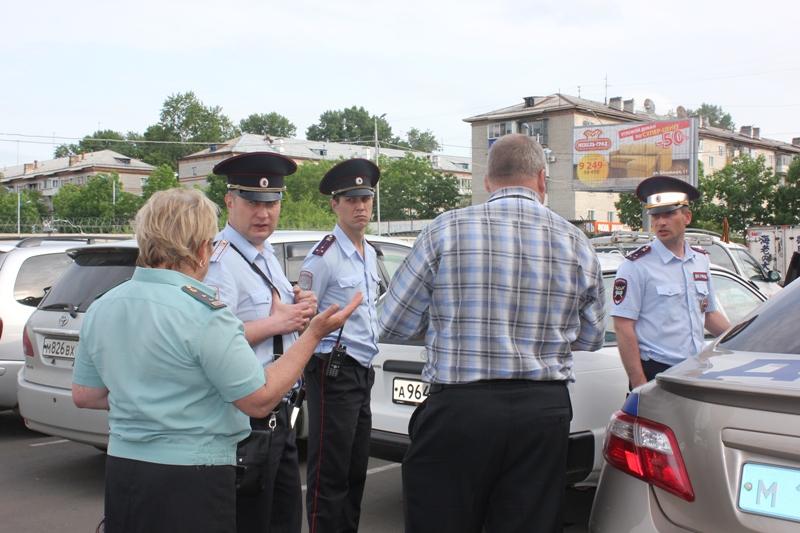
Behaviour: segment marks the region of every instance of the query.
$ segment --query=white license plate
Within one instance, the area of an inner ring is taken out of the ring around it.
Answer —
[[[800,521],[800,470],[752,463],[746,463],[743,468],[739,494],[738,507],[744,511],[771,517]]]
[[[46,357],[57,357],[74,359],[78,344],[78,342],[70,340],[47,338],[47,336],[44,340],[42,347],[42,355]]]
[[[430,384],[419,380],[413,380],[398,378],[393,378],[392,402],[399,404],[417,405],[426,399],[429,394]]]

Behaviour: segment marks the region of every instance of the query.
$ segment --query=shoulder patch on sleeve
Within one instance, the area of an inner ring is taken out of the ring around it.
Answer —
[[[626,295],[627,289],[627,280],[620,278],[616,278],[614,282],[613,289],[613,300],[616,305],[619,305],[624,299]]]
[[[298,283],[297,283],[301,290],[307,291],[310,290],[313,285],[313,273],[306,270],[304,270],[299,273]]]
[[[709,254],[711,253],[701,247],[697,246],[690,246],[692,250],[693,250],[696,252],[707,255],[711,255]]]
[[[188,294],[197,300],[214,309],[220,309],[226,307],[226,304],[201,291],[196,288],[189,285],[185,285],[187,286],[182,287],[182,291]]]
[[[645,245],[625,256],[627,260],[628,259],[634,261],[639,259],[649,253],[652,249],[649,245]]]
[[[213,251],[209,261],[210,263],[217,262],[223,254],[227,249],[230,241],[224,240],[220,240],[216,245]]]
[[[313,255],[322,256],[326,253],[335,241],[336,237],[332,234],[326,236],[318,245],[312,252]]]

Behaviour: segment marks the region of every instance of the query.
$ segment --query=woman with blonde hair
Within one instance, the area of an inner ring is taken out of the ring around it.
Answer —
[[[295,383],[322,337],[340,327],[362,300],[359,293],[343,311],[334,306],[317,315],[285,355],[264,371],[245,338],[242,323],[214,295],[214,291],[201,282],[207,271],[217,227],[217,207],[200,191],[177,188],[155,193],[137,214],[135,225],[140,252],[133,278],[102,295],[87,311],[82,324],[73,377],[72,396],[77,407],[109,410],[110,432],[106,470],[105,525],[108,532],[168,531],[235,532],[235,471],[237,444],[247,438],[250,431],[248,416],[265,417]]]

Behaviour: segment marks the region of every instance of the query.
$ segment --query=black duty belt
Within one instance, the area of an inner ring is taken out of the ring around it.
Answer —
[[[341,366],[361,366],[360,363],[350,356],[348,354]],[[326,362],[330,361],[330,352],[326,353],[320,353],[316,352],[312,355]]]

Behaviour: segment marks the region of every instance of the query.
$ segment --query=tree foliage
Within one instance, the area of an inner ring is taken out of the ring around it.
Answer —
[[[413,150],[429,153],[441,150],[441,146],[437,140],[435,135],[430,129],[423,132],[416,128],[411,128],[406,135],[407,139],[404,143],[407,147]]]
[[[274,137],[278,137],[293,138],[296,134],[296,126],[285,117],[275,112],[267,114],[259,114],[255,113],[240,121],[239,128],[243,133],[249,133],[261,135],[268,135]]]
[[[624,193],[619,195],[619,200],[613,204],[617,210],[621,222],[637,231],[642,225],[642,204],[634,193]]]
[[[213,202],[218,205],[220,209],[220,213],[227,212],[227,209],[224,198],[227,193],[227,180],[225,176],[210,174],[206,177],[207,186],[203,189],[208,198]],[[196,188],[201,188],[197,184]]]
[[[382,175],[380,183],[382,200],[381,211],[381,220],[402,220],[434,218],[444,211],[463,206],[463,200],[459,192],[456,178],[451,174],[444,174],[434,169],[429,161],[408,153],[403,159],[391,160],[382,156],[380,161],[382,169]]]
[[[19,193],[15,192],[10,192],[4,187],[0,187],[0,218],[4,219],[13,220],[17,218],[18,209],[19,207],[19,218],[22,223],[31,223],[31,221],[37,221],[42,214],[42,210],[47,208],[41,203],[42,195],[40,191],[21,190]]]
[[[778,225],[795,225],[800,224],[800,157],[795,157],[790,164],[788,171],[783,180],[776,188],[770,202],[770,206],[773,216],[773,224]]]
[[[54,158],[63,157],[105,150],[111,150],[126,156],[134,158],[141,158],[141,144],[136,142],[142,138],[138,133],[130,132],[124,135],[114,130],[97,130],[92,134],[86,136],[77,143],[73,144],[62,144],[57,147],[54,152]]]
[[[100,174],[87,180],[86,184],[82,186],[77,186],[73,184],[66,184],[60,188],[58,193],[52,196],[52,200],[56,216],[60,218],[70,219],[91,217],[111,219],[116,218],[125,218],[132,219],[143,203],[143,199],[136,195],[121,191],[121,184],[117,173],[113,171],[110,175]],[[112,199],[113,194],[117,195]]]
[[[329,110],[322,113],[317,124],[313,124],[307,129],[306,136],[307,140],[338,142],[358,142],[367,143],[375,140],[375,121],[377,117],[377,134],[379,142],[388,144],[393,141],[392,128],[386,120],[370,114],[362,107],[351,106],[353,107],[341,110]]]
[[[735,128],[735,124],[730,114],[725,112],[724,111],[721,106],[705,103],[703,103],[700,107],[695,110],[687,110],[688,115],[693,115],[695,114],[708,117],[709,125],[711,126],[733,131]]]
[[[145,201],[151,197],[157,191],[170,189],[180,186],[172,168],[168,164],[163,164],[151,172],[146,183],[142,188],[142,196]]]

